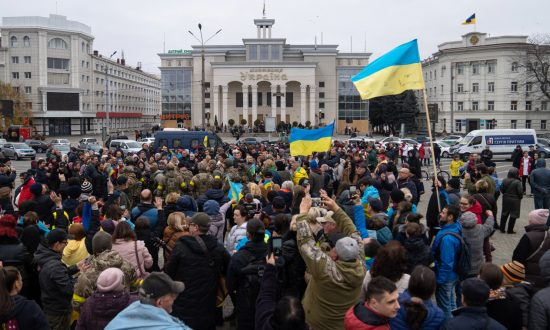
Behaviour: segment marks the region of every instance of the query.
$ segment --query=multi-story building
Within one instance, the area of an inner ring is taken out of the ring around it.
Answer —
[[[428,102],[433,109],[437,108],[439,116],[435,127],[438,132],[460,132],[464,133],[477,129],[508,128],[532,128],[542,132],[548,132],[548,123],[550,116],[548,101],[536,92],[537,88],[536,83],[528,78],[522,65],[525,61],[529,46],[526,36],[505,36],[489,37],[486,33],[472,32],[462,36],[462,40],[446,42],[438,46],[438,51],[422,63]]]
[[[52,136],[59,135],[82,135],[88,133],[99,133],[102,127],[109,127],[112,132],[124,132],[147,128],[159,121],[160,111],[160,79],[156,76],[126,65],[124,59],[112,60],[101,56],[97,51],[93,51],[93,37],[90,26],[57,15],[47,17],[4,17],[0,29],[0,80],[26,94],[27,107],[32,110],[32,124],[38,133]],[[110,123],[105,122],[107,108],[109,111]],[[107,100],[106,86],[109,90]]]
[[[312,44],[308,45],[291,45],[286,43],[286,39],[272,37],[272,30],[275,20],[265,18],[253,20],[256,27],[256,38],[243,38],[243,45],[215,45],[193,46],[191,50],[172,50],[159,54],[162,85],[162,118],[164,127],[182,127],[201,126],[206,117],[206,125],[226,126],[231,118],[238,125],[244,118],[250,127],[258,120],[262,121],[267,117],[274,117],[279,122],[316,125],[329,123],[336,119],[338,131],[343,131],[346,126],[355,127],[365,133],[368,128],[368,103],[361,100],[349,78],[368,64],[370,53],[339,53],[337,45]],[[203,54],[205,75],[205,117],[202,114],[201,102],[202,58]]]

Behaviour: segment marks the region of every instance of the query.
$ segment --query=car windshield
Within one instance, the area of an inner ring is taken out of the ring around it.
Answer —
[[[90,149],[96,151],[101,149],[101,146],[97,144],[92,144],[87,147]]]
[[[65,145],[58,145],[60,146],[56,146],[55,149],[59,151],[68,151],[70,150],[69,146]]]
[[[542,146],[550,146],[550,144],[548,140],[540,139],[538,139],[538,144]]]
[[[459,143],[461,145],[466,145],[472,140],[474,136],[472,135],[468,135],[462,139]]]
[[[13,145],[14,149],[30,149],[30,148],[27,144],[23,143],[16,143],[14,144]]]
[[[129,148],[141,148],[141,145],[136,142],[126,142],[126,144],[128,147]]]

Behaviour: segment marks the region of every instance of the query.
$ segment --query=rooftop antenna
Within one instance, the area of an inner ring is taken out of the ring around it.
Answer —
[[[262,11],[263,15],[264,20],[266,17],[266,11],[265,0],[263,2],[263,13]]]
[[[121,50],[121,59],[124,60],[125,58],[124,54],[124,50]]]

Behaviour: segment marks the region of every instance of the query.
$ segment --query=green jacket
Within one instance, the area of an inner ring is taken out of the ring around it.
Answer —
[[[301,214],[297,219],[297,239],[301,254],[311,275],[303,300],[303,305],[306,315],[306,321],[313,329],[322,330],[344,329],[344,317],[347,310],[358,302],[363,280],[366,273],[364,261],[364,250],[361,248],[359,256],[355,261],[333,261],[329,255],[316,246],[313,234],[307,222],[307,215]],[[352,221],[343,210],[339,209],[332,217],[337,222],[338,231],[357,240],[360,247],[363,246],[360,235]]]
[[[488,185],[488,189],[487,192],[492,195],[494,195],[496,190],[496,184],[493,178],[488,175],[484,175],[477,181],[481,180],[486,181]],[[472,195],[476,193],[475,183],[471,182],[471,180],[465,180],[465,187],[470,195]]]

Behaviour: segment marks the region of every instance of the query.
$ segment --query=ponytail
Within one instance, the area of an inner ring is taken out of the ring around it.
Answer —
[[[405,308],[406,312],[406,322],[410,329],[414,330],[418,330],[422,329],[422,326],[428,314],[428,311],[421,299],[416,297],[412,297],[411,300],[404,303]]]

